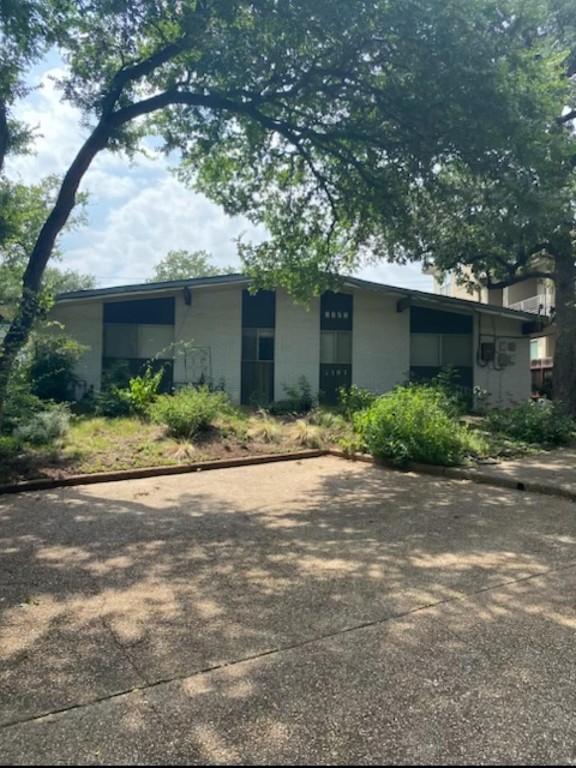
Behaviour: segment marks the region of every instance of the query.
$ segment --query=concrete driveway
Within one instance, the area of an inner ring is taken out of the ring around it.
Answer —
[[[6,496],[0,499],[0,764],[61,764],[576,763],[576,507],[568,500],[393,472],[367,465],[326,458]]]

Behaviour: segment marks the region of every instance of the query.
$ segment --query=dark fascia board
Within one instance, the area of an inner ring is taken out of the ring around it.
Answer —
[[[348,276],[340,276],[341,288],[351,287],[356,289],[395,295],[403,299],[410,299],[419,303],[445,306],[447,310],[462,311],[469,313],[478,312],[497,315],[520,321],[533,321],[536,315],[464,299],[452,298],[426,292],[378,283]],[[77,301],[101,298],[103,299],[168,292],[186,288],[207,288],[212,286],[247,285],[252,281],[249,276],[238,273],[222,275],[184,280],[138,284],[70,292],[57,295],[55,301],[60,302]]]
[[[449,311],[456,311],[460,310],[470,314],[476,311],[485,314],[492,314],[510,318],[519,321],[533,321],[536,316],[533,314],[470,300],[454,298],[412,289],[407,289],[363,280],[351,277],[343,277],[343,285],[376,292],[381,292],[398,296],[402,300],[410,300],[415,303],[442,305]]]
[[[251,281],[246,275],[232,274],[173,281],[127,285],[76,291],[58,294],[55,298],[56,302],[74,301],[103,298],[116,298],[128,295],[143,295],[151,293],[161,293],[185,288],[204,287],[233,284],[247,284]]]

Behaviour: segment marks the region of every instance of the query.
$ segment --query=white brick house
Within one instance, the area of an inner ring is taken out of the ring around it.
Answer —
[[[286,387],[294,387],[304,375],[314,392],[321,391],[327,400],[333,399],[338,386],[354,384],[382,393],[413,376],[426,378],[449,364],[457,369],[462,386],[479,386],[489,391],[493,405],[504,405],[530,397],[530,347],[531,315],[497,307],[344,277],[340,291],[312,299],[308,308],[295,304],[283,289],[250,295],[248,277],[233,275],[82,291],[59,295],[50,317],[62,323],[66,332],[88,347],[76,371],[87,387],[99,391],[103,373],[119,361],[126,361],[134,373],[153,357],[166,367],[167,383],[176,386],[205,380],[222,385],[235,403],[284,399]]]

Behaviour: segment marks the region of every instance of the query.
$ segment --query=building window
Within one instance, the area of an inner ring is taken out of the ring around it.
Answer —
[[[171,359],[175,356],[173,350],[174,334],[173,325],[154,325],[127,323],[104,323],[103,355],[105,358],[126,359]]]
[[[351,364],[352,360],[352,333],[349,331],[321,331],[321,364]]]
[[[452,296],[452,276],[446,276],[442,282],[439,287],[440,294],[444,296]]]
[[[273,328],[244,328],[242,334],[242,360],[254,362],[274,362],[274,348],[275,332]]]
[[[412,333],[411,338],[411,365],[417,367],[466,367],[472,365],[472,353],[471,336],[462,334],[442,334]]]

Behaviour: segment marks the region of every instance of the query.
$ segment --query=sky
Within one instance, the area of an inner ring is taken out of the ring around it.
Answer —
[[[184,187],[169,170],[177,158],[170,160],[155,152],[132,163],[125,156],[104,151],[97,155],[80,188],[89,193],[88,222],[72,232],[64,234],[60,241],[63,258],[59,266],[95,276],[98,286],[103,287],[142,282],[151,277],[154,265],[172,249],[205,250],[212,254],[212,262],[219,267],[231,266],[241,271],[234,240],[241,235],[247,241],[258,242],[265,238],[265,230],[255,227],[245,218],[228,216],[216,205],[202,195]],[[62,100],[53,80],[61,71],[62,63],[53,52],[30,72],[30,83],[40,85],[14,109],[15,115],[37,129],[34,155],[9,158],[6,169],[8,174],[27,183],[35,183],[49,173],[64,175],[86,136],[79,110]],[[381,263],[358,270],[356,276],[369,280],[432,292],[432,277],[423,275],[418,264],[404,266]]]

